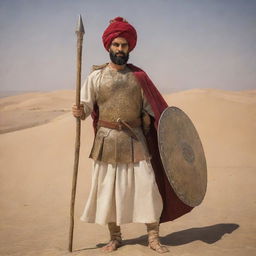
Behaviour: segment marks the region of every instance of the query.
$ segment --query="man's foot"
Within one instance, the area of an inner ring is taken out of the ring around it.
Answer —
[[[152,241],[150,241],[148,247],[154,250],[159,253],[164,253],[169,252],[169,249],[165,246],[161,244],[160,243],[158,239]]]
[[[121,230],[120,226],[116,225],[116,223],[115,222],[111,222],[107,224],[109,225],[108,226],[110,234],[110,240],[108,244],[103,247],[102,248],[101,250],[105,252],[111,252],[116,250],[120,247],[122,243]]]
[[[159,253],[164,253],[169,252],[168,248],[160,243],[159,236],[159,223],[157,222],[153,223],[148,223],[146,224],[148,233],[148,247],[154,250]]]
[[[115,240],[110,240],[108,244],[103,247],[102,246],[102,251],[107,252],[111,252],[117,250],[117,247],[118,249],[121,245],[121,241]]]

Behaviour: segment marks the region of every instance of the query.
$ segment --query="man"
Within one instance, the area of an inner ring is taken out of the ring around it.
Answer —
[[[166,246],[161,245],[159,239],[159,223],[174,219],[191,210],[191,208],[181,205],[174,212],[170,207],[177,206],[177,198],[173,194],[167,198],[172,199],[173,205],[166,204],[165,192],[170,189],[163,177],[162,168],[155,138],[155,127],[163,110],[168,106],[144,71],[128,63],[129,53],[136,47],[137,33],[133,26],[121,17],[116,17],[104,32],[102,37],[104,46],[110,56],[110,63],[100,66],[94,66],[94,70],[87,78],[81,90],[81,107],[73,105],[73,115],[83,120],[91,114],[94,120],[95,138],[90,156],[94,161],[91,190],[81,220],[91,223],[107,224],[110,232],[110,242],[103,247],[103,251],[115,251],[122,243],[120,225],[126,223],[145,223],[147,227],[149,247],[161,254],[169,251]]]

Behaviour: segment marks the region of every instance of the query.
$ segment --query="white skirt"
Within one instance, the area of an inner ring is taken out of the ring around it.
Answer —
[[[141,161],[137,163],[125,164],[109,164],[97,161],[95,161],[93,170],[91,191],[90,192],[81,220],[90,223],[96,223],[104,225],[110,222],[115,222],[119,225],[132,222],[141,223],[151,223],[159,221],[163,206],[162,199],[156,183],[153,169],[150,163],[146,161]]]

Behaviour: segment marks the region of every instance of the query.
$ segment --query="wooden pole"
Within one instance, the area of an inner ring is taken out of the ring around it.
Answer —
[[[78,168],[79,160],[80,144],[80,140],[81,122],[80,118],[76,118],[76,130],[75,151],[74,166],[73,173],[72,190],[71,194],[70,215],[70,219],[69,240],[69,251],[72,252],[73,250],[73,244],[74,222],[74,214],[75,202],[76,190],[77,180]],[[77,37],[77,66],[76,87],[76,105],[80,107],[80,99],[81,79],[81,75],[82,53],[82,47],[84,31],[84,28],[81,15],[79,17],[78,26],[76,31]]]

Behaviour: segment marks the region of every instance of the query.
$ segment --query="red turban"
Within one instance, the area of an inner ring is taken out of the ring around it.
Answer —
[[[110,24],[104,32],[102,36],[103,43],[106,50],[109,51],[110,46],[113,40],[118,37],[122,37],[126,39],[128,41],[129,47],[129,51],[132,51],[136,45],[137,39],[137,34],[135,28],[124,19],[121,17],[116,17],[115,19],[110,21]]]

